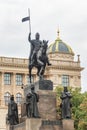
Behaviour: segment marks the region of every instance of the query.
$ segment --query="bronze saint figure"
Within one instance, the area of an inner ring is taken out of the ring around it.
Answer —
[[[15,103],[13,94],[10,98],[10,101],[8,105],[8,120],[10,125],[17,125],[19,123],[18,114],[18,110],[17,103]]]
[[[70,93],[69,91],[68,93],[67,87],[64,87],[64,93],[63,91],[60,97],[62,100],[62,102],[60,106],[61,107],[62,115],[63,120],[64,119],[69,118],[70,120],[71,116],[71,109],[72,105],[70,101],[70,100],[72,97]]]
[[[34,87],[31,88],[31,93],[28,93],[26,97],[26,109],[27,117],[32,118],[32,117],[36,118],[40,118],[39,117],[38,107],[37,104],[39,100],[39,98],[38,93],[37,95],[34,91]]]

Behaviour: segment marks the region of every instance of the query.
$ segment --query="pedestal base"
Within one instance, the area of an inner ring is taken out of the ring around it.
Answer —
[[[71,119],[64,119],[62,120],[63,130],[74,130],[74,121]]]
[[[36,82],[35,83],[35,91],[42,90],[53,90],[53,82],[50,80],[40,80]]]
[[[56,93],[49,90],[48,91],[44,90],[42,91],[38,91],[39,96],[39,100],[38,107],[39,113],[41,118],[47,120],[56,120],[57,115],[56,112]]]
[[[10,125],[8,124],[6,124],[6,130],[10,130]]]
[[[41,91],[40,89],[37,93],[39,94],[39,99],[38,106],[39,116],[43,119],[49,120],[47,119],[52,120],[56,120],[56,115],[57,117],[56,110],[56,93],[50,90],[45,91],[47,90],[45,90]],[[26,104],[25,103],[21,105],[21,115],[22,117],[26,116]]]
[[[39,130],[39,129],[41,125],[41,121],[42,123],[41,119],[34,119],[36,118],[28,119],[27,117],[26,122],[26,130]]]
[[[26,118],[25,122],[21,123],[17,125],[14,125],[12,128],[9,124],[6,130],[62,130],[62,126],[61,121],[57,120],[52,120],[54,121],[40,119],[30,118]]]
[[[63,121],[62,119],[62,123],[60,120],[43,120],[42,118],[38,119],[40,118],[37,119],[33,118],[26,118],[24,122],[17,125],[15,125],[12,127],[11,128],[8,124],[7,127],[7,129],[5,130],[74,130],[74,121],[70,119],[68,120],[64,119]]]

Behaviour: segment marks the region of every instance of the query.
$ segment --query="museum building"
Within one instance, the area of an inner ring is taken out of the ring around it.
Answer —
[[[60,39],[59,35],[59,31],[56,39],[53,43],[49,45],[48,50],[48,56],[51,64],[52,64],[51,66],[47,66],[46,69],[44,76],[45,79],[53,81],[54,90],[57,86],[65,87],[67,86],[75,88],[76,87],[81,87],[81,72],[83,69],[84,68],[80,66],[80,55],[77,56],[77,61],[74,61],[74,53],[71,47]],[[29,82],[28,69],[28,59],[20,58],[2,57],[0,57],[0,130],[5,130],[6,128],[6,118],[7,110],[8,106],[7,106],[11,95],[13,94],[15,98],[15,101],[18,103],[19,109],[20,112],[20,106],[22,99],[23,95],[24,97],[23,89],[21,89],[22,84],[27,85],[31,82]],[[32,71],[32,82],[34,82],[38,80],[38,78],[36,74],[37,72],[38,71],[34,68]]]

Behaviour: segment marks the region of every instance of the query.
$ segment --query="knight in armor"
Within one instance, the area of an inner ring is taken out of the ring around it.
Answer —
[[[30,65],[36,64],[37,62],[41,64],[40,65],[44,66],[42,65],[44,65],[42,61],[41,63],[39,57],[37,56],[40,55],[39,50],[43,47],[44,44],[43,43],[45,43],[43,39],[43,42],[40,40],[40,34],[37,32],[35,35],[35,39],[31,40],[31,33],[29,33],[29,35],[28,39],[31,44],[31,50],[29,58]],[[46,64],[51,65],[49,62],[48,57],[46,54],[47,62],[48,63]],[[46,50],[44,51],[47,51],[47,48],[45,48]],[[38,53],[39,53],[39,54],[38,54]],[[38,62],[38,61],[39,61],[39,62]]]
[[[28,39],[31,44],[31,48],[30,57],[29,56],[30,63],[31,65],[34,64],[35,60],[36,62],[36,55],[39,50],[41,46],[42,42],[40,39],[39,41],[40,37],[39,33],[36,33],[35,38],[36,39],[31,40],[31,34],[30,32],[29,37]]]

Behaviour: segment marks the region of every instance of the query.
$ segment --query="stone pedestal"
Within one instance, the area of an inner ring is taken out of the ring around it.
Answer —
[[[37,93],[39,94],[39,99],[38,106],[39,114],[42,119],[46,119],[55,120],[56,118],[56,93],[51,91],[52,90],[46,90],[48,91],[45,90],[41,91],[40,89]],[[24,102],[21,106],[21,115],[22,117],[26,116],[26,105]]]
[[[47,119],[52,120],[56,120],[56,93],[49,90],[45,91],[47,90],[42,90],[44,91],[38,91],[39,97],[39,101],[38,105],[39,113],[41,118],[44,119],[49,120]]]
[[[10,125],[8,123],[6,126],[6,130],[10,130]]]
[[[74,130],[74,121],[70,119],[63,119],[62,122],[59,120],[45,120],[41,118],[26,118],[25,121],[17,125],[10,127],[12,126],[7,125],[6,130]]]
[[[27,117],[26,122],[26,130],[39,130],[41,125],[41,121],[42,123],[41,119],[37,119],[33,118],[29,119]]]
[[[42,124],[39,130],[62,130],[62,124],[60,120],[52,120],[54,121],[48,120],[42,120]]]
[[[8,123],[6,126],[6,130],[14,130],[14,126],[10,126]]]
[[[62,120],[63,130],[74,130],[74,121],[70,119],[64,119]]]
[[[39,130],[61,130],[63,129],[59,126],[48,125],[46,126],[41,126]]]
[[[35,92],[39,95],[39,101],[37,105],[38,105],[38,109],[40,118],[27,118],[26,113],[26,96],[29,92],[31,87],[33,86],[31,84],[30,86],[25,88],[24,90],[25,100],[24,98],[23,103],[21,107],[21,116],[22,118],[20,120],[20,124],[16,125],[15,125],[13,130],[74,130],[74,121],[70,119],[67,120],[65,119],[61,121],[59,120],[57,120],[56,113],[56,93],[52,91],[53,85],[52,87],[52,82],[48,80],[46,80],[41,81],[36,82],[38,83],[33,84],[35,88]],[[7,130],[11,130],[11,126],[10,128],[8,124],[7,129]]]
[[[21,115],[22,119],[21,120],[26,116],[26,104],[23,102],[21,105]]]
[[[35,81],[34,87],[35,85],[35,91],[42,90],[53,90],[53,82],[50,80],[40,80],[36,82]]]

